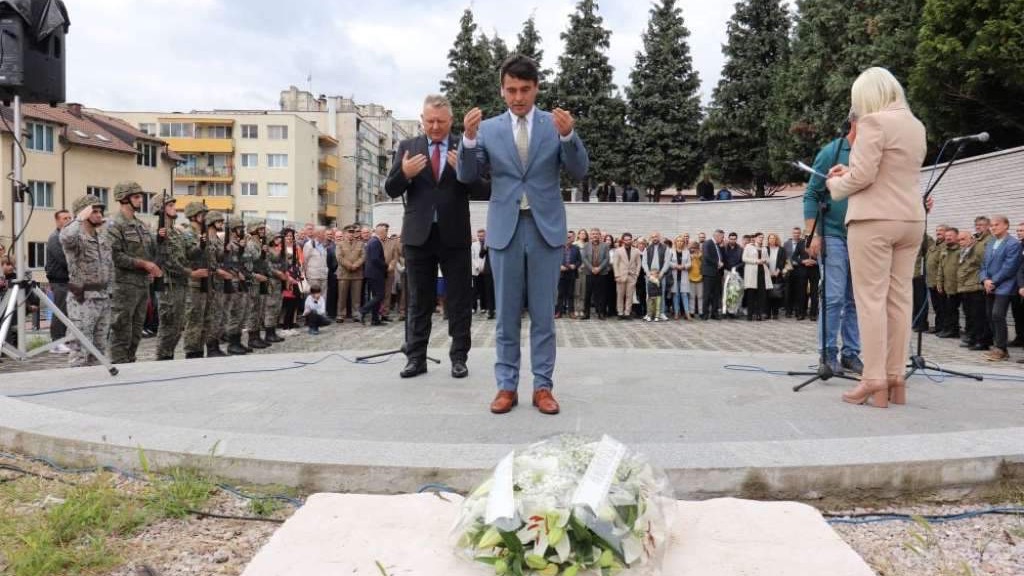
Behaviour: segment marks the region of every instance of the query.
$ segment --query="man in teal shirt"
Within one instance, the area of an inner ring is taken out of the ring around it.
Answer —
[[[837,202],[831,199],[823,178],[812,175],[805,191],[804,202],[805,235],[809,235],[816,219],[819,200],[824,200],[828,208],[808,249],[810,256],[818,259],[823,235],[827,254],[823,267],[825,301],[819,320],[819,339],[825,346],[826,360],[835,373],[852,372],[860,374],[864,366],[859,357],[861,349],[856,309],[852,286],[845,220],[847,211],[847,198]],[[850,150],[856,136],[856,121],[851,112],[849,133],[845,137],[835,139],[820,150],[813,164],[814,170],[825,175],[836,164],[849,165]],[[842,349],[840,354],[837,337],[842,332]]]

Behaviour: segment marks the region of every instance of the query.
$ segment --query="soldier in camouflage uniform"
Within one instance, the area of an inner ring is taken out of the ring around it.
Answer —
[[[267,290],[268,274],[264,249],[265,223],[258,221],[249,223],[247,230],[249,234],[244,246],[242,258],[243,267],[249,277],[253,280],[249,285],[247,313],[245,326],[248,332],[248,346],[257,349],[267,348],[271,345],[262,339],[259,334],[263,328],[265,297],[261,292]]]
[[[76,218],[60,231],[60,241],[67,259],[69,279],[68,318],[95,346],[104,355],[108,347],[110,312],[110,283],[113,276],[113,263],[111,249],[106,235],[99,232],[98,228],[104,224],[104,206],[98,196],[88,195],[76,200],[72,206]],[[75,340],[68,343],[71,350],[68,363],[73,367],[98,364],[98,360],[90,354],[84,345]]]
[[[235,215],[228,218],[228,228],[225,234],[225,240],[227,244],[225,266],[233,275],[236,286],[234,293],[226,295],[225,312],[225,328],[229,343],[228,354],[245,354],[253,350],[243,345],[241,339],[241,332],[247,321],[247,312],[251,310],[250,305],[248,282],[241,264],[242,245],[245,227],[243,220]]]
[[[153,213],[157,215],[164,212],[166,227],[157,230],[157,250],[164,276],[164,288],[161,294],[158,311],[159,315],[159,325],[157,340],[156,360],[173,360],[174,352],[183,331],[186,317],[186,302],[188,294],[188,284],[192,274],[191,263],[188,259],[188,241],[183,233],[173,226],[177,216],[176,199],[169,196],[157,200]]]
[[[207,227],[207,241],[206,245],[208,262],[211,268],[216,271],[211,278],[206,315],[204,320],[203,333],[206,340],[206,349],[207,357],[214,357],[227,355],[219,348],[220,340],[225,331],[226,310],[228,305],[229,291],[233,290],[234,282],[234,275],[225,269],[224,242],[218,233],[227,234],[225,227],[225,217],[223,213],[218,211],[211,211],[206,215],[205,220]],[[245,353],[244,349],[239,348],[240,352],[235,353]]]
[[[266,332],[265,341],[269,343],[283,342],[284,338],[277,335],[276,330],[282,307],[282,288],[283,282],[287,281],[287,264],[285,256],[283,236],[278,235],[273,238],[266,259],[269,275],[269,287],[264,306],[264,318],[263,322]]]
[[[210,287],[211,281],[207,245],[208,238],[204,238],[207,207],[202,202],[192,201],[185,209],[185,214],[189,222],[189,228],[183,234],[186,243],[188,260],[192,269],[188,285],[188,299],[184,337],[185,359],[203,358],[206,341],[204,330],[207,311],[211,293]]]
[[[119,205],[119,211],[112,217],[106,232],[114,263],[114,280],[111,331],[111,360],[114,364],[135,362],[137,347],[141,340],[151,278],[162,277],[163,271],[154,263],[155,247],[154,238],[145,223],[138,219],[136,214],[141,208],[144,193],[139,184],[132,182],[122,182],[115,187],[114,196]]]

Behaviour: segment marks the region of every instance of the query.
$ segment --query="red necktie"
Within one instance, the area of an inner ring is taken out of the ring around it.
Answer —
[[[440,182],[441,174],[441,154],[440,156],[441,145],[441,141],[434,141],[432,144],[434,148],[431,157],[432,166],[436,180]]]

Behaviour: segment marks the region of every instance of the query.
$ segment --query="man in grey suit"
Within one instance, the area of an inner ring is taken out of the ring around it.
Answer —
[[[584,276],[584,307],[582,319],[586,320],[590,319],[591,309],[595,308],[599,319],[604,319],[607,307],[605,281],[611,267],[610,258],[611,254],[609,245],[602,242],[602,234],[598,228],[591,228],[589,236],[590,241],[582,246],[581,251],[582,269]]]
[[[538,92],[539,74],[536,62],[519,54],[510,57],[502,64],[500,72],[501,92],[509,111],[483,121],[480,109],[475,107],[465,115],[463,140],[459,152],[457,175],[461,183],[476,183],[489,170],[491,185],[486,238],[494,280],[497,316],[495,373],[498,392],[490,407],[493,414],[508,413],[518,402],[521,312],[526,295],[531,322],[530,343],[534,390],[532,403],[544,414],[558,414],[559,406],[551,393],[555,358],[554,312],[562,252],[567,233],[565,210],[560,190],[560,169],[563,165],[574,180],[583,180],[589,167],[589,159],[583,143],[574,130],[574,120],[570,113],[557,108],[552,112],[536,109],[534,105]]]

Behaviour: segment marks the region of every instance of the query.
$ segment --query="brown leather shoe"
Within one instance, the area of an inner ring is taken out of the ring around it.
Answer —
[[[502,414],[510,412],[518,403],[518,397],[517,392],[511,391],[500,390],[490,405],[491,412],[495,414]]]
[[[535,391],[533,395],[533,406],[537,407],[540,412],[544,414],[554,415],[559,413],[560,409],[558,402],[554,398],[550,389],[546,388],[542,388]]]

